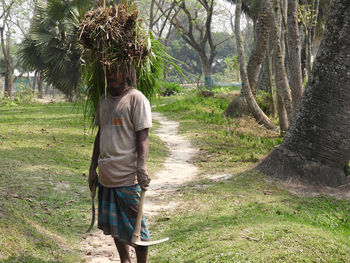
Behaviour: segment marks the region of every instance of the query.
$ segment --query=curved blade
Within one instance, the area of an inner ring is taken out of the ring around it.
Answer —
[[[133,243],[133,245],[140,246],[149,246],[159,244],[165,242],[169,240],[168,236],[167,238],[161,239],[162,240],[148,241],[138,241]]]

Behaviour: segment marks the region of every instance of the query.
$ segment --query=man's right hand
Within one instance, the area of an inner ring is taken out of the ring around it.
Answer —
[[[142,190],[147,191],[151,180],[148,174],[147,173],[138,171],[137,174],[137,178],[138,182],[140,185]]]
[[[90,168],[89,171],[89,175],[88,180],[89,186],[91,193],[93,190],[94,186],[97,186],[98,184],[98,176],[96,170],[97,169]]]

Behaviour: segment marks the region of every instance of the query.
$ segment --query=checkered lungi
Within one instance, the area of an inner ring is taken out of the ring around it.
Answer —
[[[141,189],[139,184],[137,184],[132,186],[124,187],[109,188],[99,185],[98,196],[98,228],[102,230],[106,235],[110,235],[122,242],[130,244],[136,220],[140,197]],[[149,240],[149,232],[146,225],[146,218],[143,216],[141,224],[141,240],[145,241]]]

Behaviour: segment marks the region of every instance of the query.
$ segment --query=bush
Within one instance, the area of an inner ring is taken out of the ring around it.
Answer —
[[[35,97],[33,93],[33,91],[30,87],[20,84],[20,86],[19,87],[15,93],[13,98],[8,98],[10,97],[5,96],[5,94],[0,97],[0,105],[15,106],[19,104],[27,104],[34,103],[35,101]]]
[[[15,103],[20,104],[27,104],[35,102],[35,97],[33,93],[33,91],[30,87],[20,84],[20,85],[16,92],[15,91],[14,101]]]
[[[172,82],[162,81],[160,85],[160,89],[159,91],[160,95],[165,96],[169,96],[181,93],[182,91],[182,86],[181,88],[180,84]]]
[[[256,100],[259,106],[263,111],[266,115],[268,115],[272,114],[272,104],[271,95],[268,93],[262,90],[259,90],[259,92],[256,97]]]

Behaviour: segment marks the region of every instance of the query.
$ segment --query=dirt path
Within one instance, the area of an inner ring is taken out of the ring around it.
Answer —
[[[147,192],[144,210],[145,215],[149,219],[158,213],[163,210],[175,209],[177,204],[168,202],[166,197],[170,195],[180,186],[185,183],[195,179],[197,172],[197,168],[188,162],[196,151],[191,147],[190,142],[178,134],[178,123],[173,121],[169,121],[159,113],[153,112],[153,118],[161,123],[161,127],[155,131],[155,134],[161,138],[166,143],[170,150],[170,154],[167,158],[164,164],[164,169],[160,171],[153,177],[150,188]],[[85,236],[81,244],[81,248],[84,253],[84,262],[95,263],[120,262],[113,240],[110,236],[105,236],[100,229]],[[132,251],[132,256],[133,262],[136,262],[134,251]]]

